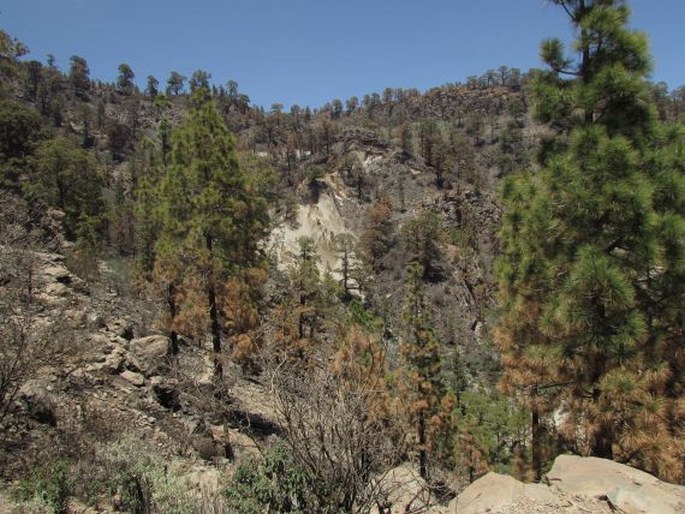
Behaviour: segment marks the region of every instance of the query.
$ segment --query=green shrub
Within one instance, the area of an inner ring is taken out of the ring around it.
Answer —
[[[28,502],[32,505],[31,511],[38,512],[48,512],[56,514],[62,514],[67,512],[67,505],[71,487],[71,483],[67,464],[61,460],[37,468],[31,476],[21,481],[17,491],[17,501]]]
[[[230,512],[239,512],[243,514],[260,514],[264,512],[271,512],[301,514],[312,512],[328,512],[325,506],[318,505],[314,493],[314,486],[306,472],[295,464],[284,445],[277,445],[266,454],[262,462],[251,461],[239,467],[226,491],[227,507]]]
[[[107,483],[110,493],[119,495],[122,508],[133,514],[161,513],[170,514],[188,514],[198,512],[197,505],[199,500],[184,479],[182,474],[167,463],[163,457],[153,452],[137,441],[126,438],[101,448],[96,457],[97,465],[105,470]]]
[[[349,304],[349,318],[351,323],[359,325],[371,333],[378,333],[383,329],[384,323],[382,319],[377,316],[360,301],[354,298]]]

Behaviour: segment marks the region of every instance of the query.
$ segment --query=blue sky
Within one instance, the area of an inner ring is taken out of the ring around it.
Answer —
[[[212,73],[212,83],[222,84],[235,79],[254,104],[268,107],[273,103],[319,106],[334,98],[344,99],[393,87],[416,87],[422,90],[449,82],[464,81],[466,77],[503,65],[527,69],[540,65],[538,50],[541,39],[552,36],[569,39],[571,32],[563,11],[542,0],[196,0],[4,0],[0,6],[0,27],[25,43],[31,51],[30,57],[44,62],[47,53],[55,54],[59,68],[68,69],[70,55],[85,56],[93,78],[114,81],[119,63],[127,62],[136,74],[136,82],[144,85],[146,76],[155,75],[163,85],[172,69],[188,76],[198,68]],[[649,33],[655,64],[652,80],[665,82],[672,88],[685,84],[685,0],[631,0],[634,27]]]

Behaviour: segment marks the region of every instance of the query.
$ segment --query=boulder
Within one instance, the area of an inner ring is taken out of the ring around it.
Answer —
[[[49,386],[46,386],[37,380],[32,379],[23,384],[19,392],[19,399],[23,402],[30,417],[40,423],[52,426],[56,426],[57,420],[55,409],[55,403],[52,396],[49,391]]]
[[[124,379],[133,385],[137,387],[141,387],[145,384],[145,380],[144,376],[139,373],[133,372],[129,370],[125,370],[119,375]]]
[[[51,287],[57,292],[63,294],[68,290],[67,286],[75,291],[82,293],[87,293],[87,283],[69,271],[63,263],[54,258],[52,261],[48,263],[40,270],[48,287],[48,291]],[[58,287],[60,285],[65,287]]]
[[[117,374],[122,370],[124,361],[124,349],[121,347],[115,347],[111,353],[105,356],[103,362],[99,357],[95,360],[99,362],[86,367],[86,371],[104,371],[111,374]]]
[[[97,329],[105,327],[105,323],[104,318],[101,314],[95,311],[90,311],[85,314],[85,323],[87,327]]]
[[[69,288],[62,283],[56,282],[55,283],[51,283],[46,286],[45,292],[48,297],[57,298],[62,298],[68,296],[71,292]]]
[[[67,285],[73,282],[74,278],[72,274],[64,265],[55,263],[51,263],[42,269],[42,273],[48,281],[55,281]]]
[[[462,514],[488,512],[509,512],[515,504],[519,504],[525,501],[542,506],[554,504],[554,496],[545,485],[535,484],[524,484],[510,476],[491,472],[477,480],[464,490],[451,505],[453,513]]]
[[[142,359],[155,360],[159,360],[165,358],[170,352],[170,341],[168,337],[161,335],[152,335],[144,337],[130,340],[130,351]]]
[[[519,514],[555,512],[584,513],[602,513],[619,512],[625,514],[657,513],[670,514],[685,512],[685,487],[666,483],[642,471],[605,459],[562,455],[557,458],[552,468],[545,478],[546,484],[524,484],[511,477],[491,472],[471,484],[449,506],[453,514],[501,513]]]
[[[128,363],[133,367],[148,375],[153,374],[161,365],[165,363],[167,357],[170,353],[170,341],[168,337],[161,335],[153,335],[142,338],[134,339],[130,340]]]
[[[123,339],[127,341],[131,341],[133,339],[135,330],[133,324],[129,321],[125,319],[120,318],[111,321],[107,323],[107,327],[109,331],[115,334]]]
[[[613,508],[630,514],[659,512],[665,514],[685,512],[685,487],[666,483],[645,472],[610,460],[592,457],[582,457],[570,455],[561,455],[556,459],[552,468],[546,476],[550,486],[568,494],[597,498],[607,498]]]

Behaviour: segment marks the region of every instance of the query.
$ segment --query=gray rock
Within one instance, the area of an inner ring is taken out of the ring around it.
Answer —
[[[551,486],[565,493],[591,497],[607,497],[614,507],[631,514],[638,513],[661,513],[665,514],[685,512],[685,487],[666,483],[647,473],[610,460],[591,457],[581,457],[569,455],[562,455],[557,458],[551,470],[546,476]]]
[[[64,284],[69,284],[73,281],[74,277],[64,265],[54,263],[46,266],[42,269],[42,273],[47,280],[54,281]]]
[[[120,372],[123,366],[124,360],[124,356],[120,353],[114,352],[107,356],[104,363],[100,369],[112,374],[115,374]]]
[[[645,497],[640,490],[639,486],[633,487],[619,487],[614,489],[607,494],[607,498],[613,509],[630,514],[657,512],[651,509],[655,507],[654,502]]]
[[[145,380],[144,376],[139,373],[133,372],[129,370],[125,370],[118,375],[133,385],[137,387],[141,387],[145,385]]]
[[[489,473],[466,488],[450,505],[450,512],[457,514],[497,513],[518,514],[557,512],[589,513],[620,512],[624,514],[638,514],[649,513],[672,514],[685,512],[685,488],[663,482],[648,474],[625,465],[603,459],[562,455],[557,458],[551,470],[546,476],[549,486],[541,484],[524,484],[509,476]]]
[[[111,351],[110,346],[109,338],[105,334],[99,333],[93,333],[89,335],[88,348],[93,351],[106,352]]]
[[[130,367],[138,370],[148,376],[154,375],[166,364],[168,356],[170,352],[170,341],[168,337],[161,335],[152,335],[145,337],[131,340],[127,359]]]
[[[56,420],[55,405],[53,398],[48,389],[45,385],[37,380],[29,380],[20,388],[19,397],[26,407],[27,411],[31,418],[41,423],[56,426]]]
[[[86,325],[90,328],[103,328],[105,325],[104,318],[100,313],[91,311],[86,314]]]
[[[134,355],[130,353],[126,355],[125,363],[126,367],[132,371],[141,373],[145,374],[149,371],[149,366],[143,360]]]
[[[130,340],[130,351],[142,359],[155,360],[161,359],[167,356],[170,350],[170,341],[168,337],[161,335],[151,335],[146,337]]]
[[[65,297],[69,295],[70,291],[68,287],[61,283],[57,282],[55,283],[51,283],[47,285],[45,289],[45,293],[50,297]]]
[[[61,263],[52,262],[42,268],[41,272],[48,285],[48,292],[52,288],[53,293],[58,292],[63,295],[70,289],[80,293],[87,293],[87,283],[80,278],[74,275]],[[61,289],[58,285],[64,286]]]
[[[117,319],[107,324],[108,329],[119,337],[123,338],[124,340],[129,341],[133,339],[134,335],[134,327],[132,323],[127,320],[123,319]]]
[[[491,472],[474,482],[461,493],[453,503],[453,508],[452,512],[457,513],[505,512],[525,494],[524,484],[510,476]]]

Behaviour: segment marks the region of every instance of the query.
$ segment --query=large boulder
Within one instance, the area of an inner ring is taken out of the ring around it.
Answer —
[[[628,514],[649,513],[661,513],[665,514],[685,512],[685,487],[662,482],[650,474],[610,460],[591,457],[581,457],[570,455],[561,455],[556,459],[552,468],[546,476],[550,486],[565,493],[594,498],[606,498],[613,508]]]
[[[143,375],[129,370],[125,370],[120,373],[120,375],[122,378],[131,384],[137,387],[141,387],[145,385],[145,379]]]
[[[37,253],[36,256],[44,263],[38,272],[39,278],[41,275],[49,291],[50,289],[56,294],[63,294],[69,289],[82,293],[87,293],[87,283],[82,279],[73,274],[65,265],[63,256],[55,254],[43,254]]]
[[[510,512],[515,505],[526,503],[552,508],[555,501],[554,496],[545,485],[537,484],[525,484],[507,475],[490,472],[474,482],[461,493],[451,504],[453,514],[472,514],[488,512],[493,513],[503,513]]]
[[[453,514],[501,513],[514,514],[565,512],[574,514],[585,513],[591,514],[618,512],[625,514],[645,514],[649,513],[672,514],[685,512],[685,487],[665,483],[646,473],[616,462],[598,458],[564,455],[557,457],[551,470],[545,477],[546,484],[524,484],[511,477],[490,472],[466,488],[449,506]]]

